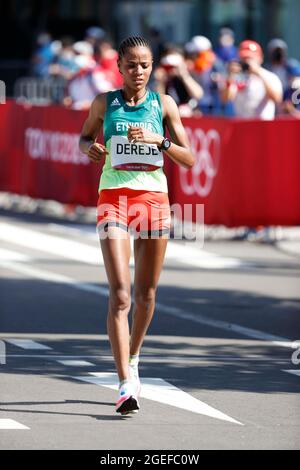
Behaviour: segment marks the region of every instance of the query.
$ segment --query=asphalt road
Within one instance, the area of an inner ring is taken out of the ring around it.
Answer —
[[[140,412],[130,417],[121,417],[114,411],[117,381],[106,330],[108,292],[105,272],[94,226],[87,224],[64,223],[53,218],[24,215],[1,210],[0,215],[0,287],[1,291],[0,336],[0,449],[300,449],[300,353],[293,342],[300,339],[300,256],[273,245],[227,240],[205,242],[203,250],[198,242],[170,241],[159,287],[156,312],[143,347],[140,366],[140,374],[143,386]]]

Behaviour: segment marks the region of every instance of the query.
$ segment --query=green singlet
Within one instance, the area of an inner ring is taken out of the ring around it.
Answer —
[[[117,90],[107,93],[106,109],[103,128],[104,132],[104,143],[109,153],[106,158],[101,175],[99,187],[99,193],[102,189],[119,188],[124,187],[139,190],[152,191],[156,191],[168,193],[167,179],[163,171],[163,157],[155,145],[146,147],[144,144],[134,145],[127,141],[128,125],[144,127],[149,130],[162,136],[164,135],[161,99],[159,93],[152,91],[148,89],[145,101],[135,106],[129,106],[123,98],[121,90]],[[116,161],[123,168],[122,164],[127,161],[132,162],[137,162],[140,158],[144,163],[148,161],[147,157],[155,162],[154,170],[150,171],[138,170],[132,171],[128,169],[117,169]],[[112,166],[112,159],[115,164]]]

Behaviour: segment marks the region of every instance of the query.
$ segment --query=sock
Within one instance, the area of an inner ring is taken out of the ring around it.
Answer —
[[[135,355],[130,355],[129,358],[129,364],[132,366],[138,365],[139,361],[139,354]]]
[[[119,389],[120,391],[121,387],[126,386],[130,386],[131,388],[132,384],[132,383],[130,379],[126,379],[120,382],[119,383]]]
[[[129,370],[130,376],[134,385],[135,385],[135,392],[138,396],[140,393],[140,387],[141,389],[140,383],[139,372],[138,368],[139,362],[139,354],[135,355],[130,355],[129,360]]]

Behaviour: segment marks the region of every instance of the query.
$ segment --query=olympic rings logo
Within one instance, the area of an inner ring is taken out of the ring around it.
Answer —
[[[190,141],[192,150],[196,158],[196,162],[191,170],[180,167],[180,181],[183,192],[188,195],[198,194],[199,196],[204,197],[208,196],[212,188],[214,179],[216,176],[218,171],[220,158],[220,147],[221,141],[219,133],[215,129],[211,129],[206,133],[201,129],[193,130],[189,128],[185,128]]]

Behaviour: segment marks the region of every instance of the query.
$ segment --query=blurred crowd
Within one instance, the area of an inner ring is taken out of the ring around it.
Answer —
[[[300,119],[300,63],[295,59],[289,57],[288,46],[282,39],[275,38],[270,41],[264,54],[261,45],[249,38],[236,45],[234,31],[228,28],[222,28],[219,33],[218,42],[215,48],[208,37],[198,35],[193,37],[183,46],[161,42],[158,30],[153,36],[154,66],[149,88],[171,95],[175,100],[182,116],[220,115],[271,120],[277,115],[290,115]],[[122,87],[122,77],[118,70],[117,61],[118,54],[104,30],[98,27],[88,28],[82,41],[74,42],[72,37],[65,37],[54,41],[48,33],[40,33],[32,59],[32,72],[34,76],[42,78],[57,77],[65,80],[65,94],[62,105],[76,109],[87,109],[96,94]]]

